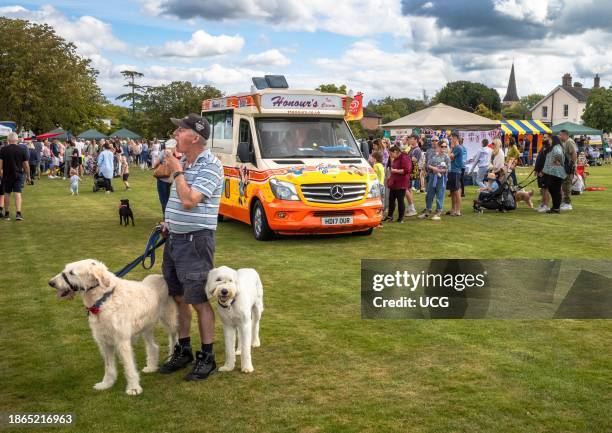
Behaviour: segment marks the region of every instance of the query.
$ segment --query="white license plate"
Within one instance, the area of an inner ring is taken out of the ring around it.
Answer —
[[[326,217],[322,218],[322,225],[345,225],[352,224],[353,222],[353,217],[351,216],[346,216],[344,217]]]

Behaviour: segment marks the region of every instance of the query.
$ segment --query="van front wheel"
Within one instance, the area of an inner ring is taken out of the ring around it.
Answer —
[[[274,234],[270,227],[269,227],[263,206],[260,201],[256,201],[253,207],[251,218],[251,223],[253,230],[254,237],[258,240],[263,241],[271,240]]]

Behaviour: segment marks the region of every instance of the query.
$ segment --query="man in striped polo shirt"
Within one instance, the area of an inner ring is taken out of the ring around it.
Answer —
[[[173,173],[174,181],[165,212],[165,226],[168,233],[164,252],[162,269],[170,294],[177,301],[179,312],[179,341],[170,358],[159,370],[163,373],[171,373],[189,365],[194,359],[190,342],[191,306],[196,311],[202,347],[196,354],[196,359],[191,372],[186,376],[185,380],[203,380],[216,371],[213,348],[214,330],[214,313],[205,294],[204,288],[208,274],[214,263],[215,237],[220,200],[223,186],[223,166],[207,147],[207,141],[210,135],[210,126],[207,120],[196,114],[191,114],[181,119],[170,119],[177,127],[174,133],[177,143],[177,151],[184,155],[180,162],[169,152],[165,157],[165,162]]]

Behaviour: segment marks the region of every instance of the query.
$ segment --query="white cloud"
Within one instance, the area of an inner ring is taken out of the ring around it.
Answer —
[[[244,65],[251,66],[270,66],[285,67],[291,64],[291,60],[288,58],[277,49],[272,49],[256,54],[252,54],[247,57],[243,63]]]
[[[332,5],[328,0],[310,0],[306,2],[301,0],[218,0],[186,2],[182,0],[170,0],[162,1],[156,0],[148,7],[144,7],[147,12],[156,15],[163,14],[189,20],[199,17],[206,20],[219,21],[239,21],[264,23],[278,30],[303,31],[312,32],[323,30],[338,34],[361,37],[372,34],[390,33],[396,35],[410,35],[409,19],[402,15],[400,2],[396,0],[335,0]]]
[[[431,95],[451,78],[449,69],[445,64],[445,59],[434,56],[424,51],[415,51],[409,50],[398,52],[386,51],[380,48],[376,42],[369,40],[363,40],[355,43],[339,58],[322,58],[315,60],[315,65],[321,68],[321,76],[327,77],[319,81],[332,82],[344,84],[356,91],[363,91],[367,99],[381,98],[386,96],[420,98],[424,89]],[[364,56],[367,56],[367,62],[363,62]]]
[[[523,20],[535,23],[550,24],[550,16],[561,9],[562,5],[561,0],[493,0],[494,8],[497,12],[507,15],[518,20]]]
[[[86,56],[99,53],[101,49],[112,51],[123,51],[127,49],[127,45],[122,41],[113,35],[112,26],[92,16],[82,16],[74,20],[70,19],[52,6],[44,5],[38,10],[29,10],[20,6],[10,6],[0,8],[0,14],[7,17],[25,19],[40,24],[47,24],[53,27],[57,34],[63,38],[74,43],[77,47],[79,54]]]
[[[214,36],[207,33],[203,30],[198,30],[192,34],[190,41],[185,42],[181,41],[172,41],[166,42],[162,47],[149,47],[145,48],[145,53],[150,56],[161,57],[196,58],[200,58],[240,52],[244,45],[244,38],[238,35],[231,36],[225,35]]]

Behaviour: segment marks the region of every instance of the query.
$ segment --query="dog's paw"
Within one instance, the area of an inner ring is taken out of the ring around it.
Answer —
[[[254,340],[252,343],[252,347],[255,348],[260,347],[261,345],[260,341],[258,340]]]
[[[241,370],[244,373],[252,373],[254,370],[253,366],[245,366],[247,367],[242,367]]]
[[[142,370],[143,373],[152,373],[158,371],[158,367],[156,366],[145,366]]]
[[[136,387],[127,388],[126,390],[126,394],[134,396],[137,395],[141,394],[143,390],[138,384]]]
[[[111,388],[113,385],[113,383],[99,382],[94,385],[93,388],[97,390],[105,390]]]
[[[218,371],[223,372],[228,372],[233,371],[234,367],[235,366],[224,365],[220,367],[219,366]]]
[[[240,349],[236,349],[235,351],[235,355],[238,356],[242,355],[241,354],[241,350]]]

